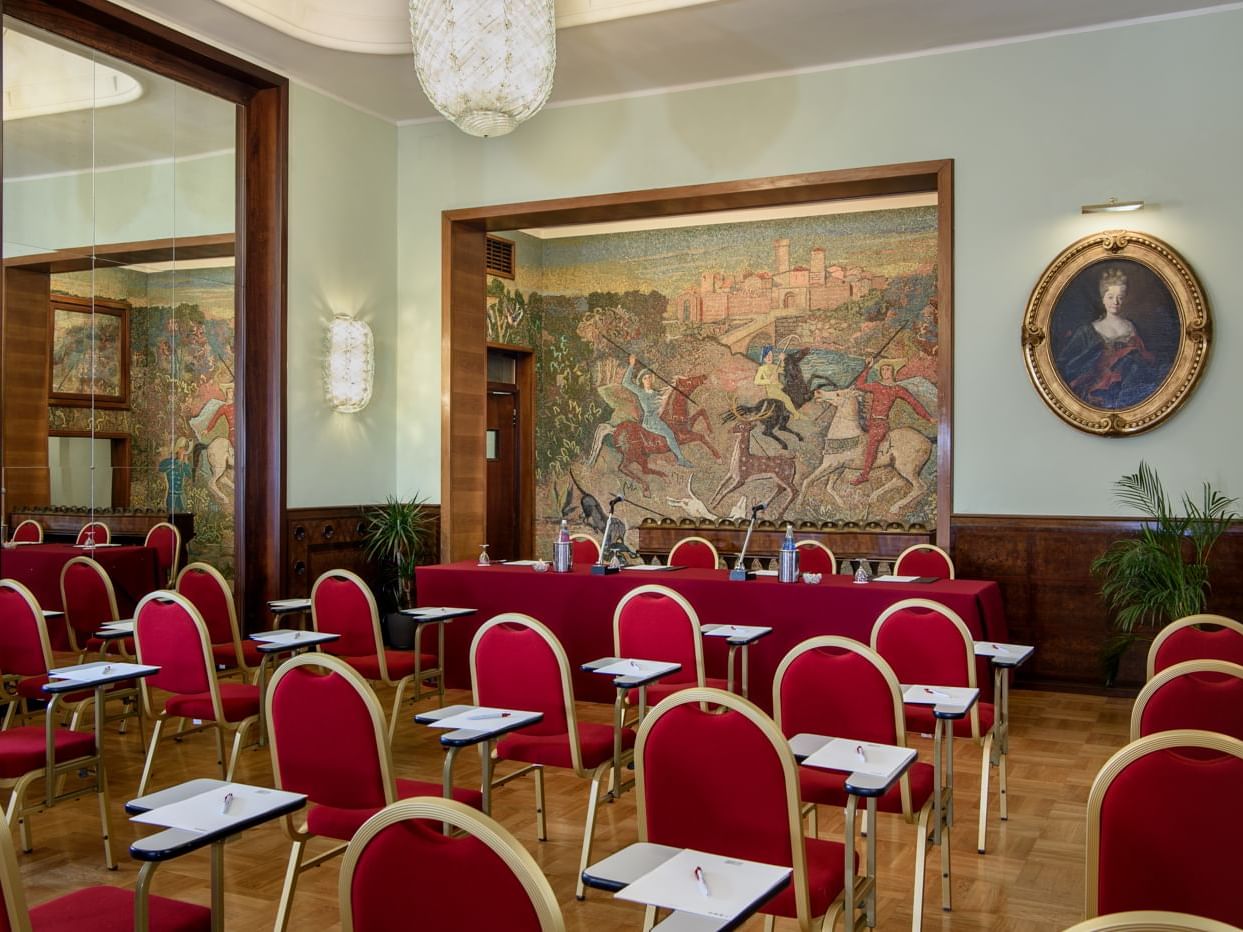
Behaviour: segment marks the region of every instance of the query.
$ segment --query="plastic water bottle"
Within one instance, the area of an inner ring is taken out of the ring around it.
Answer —
[[[778,578],[781,583],[792,583],[797,581],[799,576],[798,563],[798,553],[795,543],[792,525],[787,524],[786,532],[779,555]]]
[[[566,519],[562,519],[557,538],[554,544],[553,565],[553,570],[558,573],[569,572],[572,567],[572,544]]]

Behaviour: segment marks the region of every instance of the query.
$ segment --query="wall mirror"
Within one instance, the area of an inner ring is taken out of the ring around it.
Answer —
[[[3,254],[4,263],[3,372],[3,521],[45,511],[66,520],[42,520],[49,528],[97,517],[136,537],[153,521],[174,519],[188,537],[189,557],[208,561],[232,578],[238,559],[235,534],[237,438],[237,310],[243,298],[234,274],[238,104],[9,16],[4,17]]]

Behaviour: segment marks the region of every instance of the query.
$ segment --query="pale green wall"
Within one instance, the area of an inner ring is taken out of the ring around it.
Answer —
[[[398,130],[398,333],[403,365],[398,375],[397,479],[399,488],[439,498],[440,357],[440,213],[443,209],[941,158],[955,159],[954,509],[961,513],[1112,514],[1111,481],[1147,458],[1176,490],[1208,479],[1239,495],[1243,434],[1236,427],[1243,372],[1232,360],[1239,343],[1243,279],[1237,272],[1243,197],[1243,121],[1239,120],[1238,89],[1243,83],[1243,10],[1224,12],[906,60],[657,96],[546,110],[508,137],[478,141],[442,122],[408,125]],[[1048,410],[1028,382],[1019,345],[1020,323],[1030,291],[1046,264],[1076,237],[1123,224],[1154,234],[1179,248],[1199,275],[1215,314],[1215,347],[1205,377],[1188,406],[1163,427],[1138,437],[1101,439],[1074,431]],[[1140,214],[1081,216],[1077,205],[1111,197],[1146,199],[1151,207]]]
[[[394,189],[397,128],[295,84],[291,85],[288,242],[287,503],[289,507],[360,504],[381,500],[394,489],[396,454],[394,430],[397,414],[396,375],[396,209]],[[376,354],[374,394],[368,407],[357,414],[336,414],[325,402],[322,383],[325,326],[336,313],[357,317],[372,325]]]
[[[70,173],[4,181],[4,255],[13,256],[98,244],[227,233],[234,232],[234,192],[235,158],[232,152],[83,173]]]

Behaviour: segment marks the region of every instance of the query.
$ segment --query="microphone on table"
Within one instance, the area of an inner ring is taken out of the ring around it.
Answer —
[[[755,573],[745,570],[745,557],[759,513],[765,510],[768,503],[759,503],[751,507],[751,517],[745,538],[734,568],[729,573],[729,579],[735,581],[745,581],[755,578]]]

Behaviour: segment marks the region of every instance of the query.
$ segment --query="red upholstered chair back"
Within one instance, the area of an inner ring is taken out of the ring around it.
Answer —
[[[562,646],[550,630],[532,617],[516,613],[507,613],[493,617],[482,625],[472,641],[470,659],[474,700],[477,705],[543,712],[542,722],[523,728],[524,734],[545,735],[568,734],[577,747],[577,734],[568,660]]]
[[[704,684],[704,669],[699,619],[696,612],[683,596],[671,589],[657,585],[645,585],[632,590],[623,597],[614,612],[614,653],[619,657],[681,663],[681,670],[663,679],[663,683],[693,682],[700,686]]]
[[[668,565],[694,568],[715,569],[719,567],[719,557],[715,546],[703,537],[691,536],[679,541],[671,548],[668,559]]]
[[[160,522],[153,526],[146,535],[144,545],[156,551],[159,571],[161,581],[171,585],[176,577],[180,546],[180,532],[175,526],[166,522]]]
[[[801,572],[819,573],[831,575],[837,573],[837,564],[836,557],[827,546],[818,541],[808,539],[796,542],[799,559],[799,568]]]
[[[15,542],[30,542],[37,543],[43,541],[43,530],[42,525],[32,519],[26,519],[19,523],[13,533],[11,540]]]
[[[844,637],[822,636],[805,641],[793,648],[780,663],[774,678],[774,717],[786,738],[802,733],[818,734],[893,745],[905,745],[905,730],[900,688],[897,678],[883,658],[862,644]]]
[[[794,760],[776,725],[748,700],[720,690],[695,688],[681,691],[659,703],[645,718],[638,733],[635,756],[640,840],[794,867],[797,879],[803,872],[804,852],[798,815],[798,784]],[[723,707],[723,711],[705,711],[701,703],[708,708]]]
[[[928,576],[955,579],[955,569],[951,558],[947,552],[933,544],[919,544],[908,548],[900,554],[894,565],[894,575]]]
[[[1142,909],[1186,912],[1243,927],[1243,896],[1239,894],[1238,840],[1243,834],[1243,741],[1204,731],[1176,730],[1141,738],[1120,750],[1103,766],[1092,787],[1087,806],[1087,916]]]
[[[206,626],[211,645],[232,644],[237,630],[232,593],[223,577],[217,570],[205,563],[191,563],[186,566],[177,577],[176,590],[196,607]]]
[[[119,620],[114,590],[107,572],[95,561],[87,557],[75,557],[67,562],[62,569],[60,581],[63,607],[71,636],[76,636],[75,640],[82,643],[96,632],[104,622]]]
[[[1219,733],[1243,740],[1243,666],[1223,661],[1185,661],[1164,670],[1149,680],[1134,703],[1131,725],[1131,741],[1163,731],[1179,729],[1194,729]]]
[[[304,654],[284,662],[275,674],[266,694],[266,711],[273,770],[279,789],[306,794],[312,804],[355,809],[383,807],[395,798],[384,714],[370,685],[344,661],[325,654]]]
[[[575,564],[593,564],[599,561],[600,555],[600,545],[592,536],[585,534],[573,534],[570,539],[572,544],[572,559]]]
[[[1175,664],[1190,660],[1215,659],[1243,665],[1243,624],[1220,615],[1200,614],[1180,619],[1163,628],[1154,639],[1148,654],[1148,678]]]
[[[946,686],[976,687],[976,668],[971,635],[961,617],[949,607],[928,599],[906,599],[892,605],[879,616],[872,629],[871,646],[890,666],[902,684],[922,683]]]
[[[322,649],[339,656],[371,656],[383,652],[376,602],[369,589],[359,576],[347,570],[330,570],[319,577],[313,587],[311,596],[313,625],[316,631],[340,634],[339,640],[322,645]]]
[[[149,687],[177,694],[190,695],[215,691],[214,669],[206,627],[196,608],[184,597],[168,590],[159,590],[145,596],[135,609],[134,642],[139,663],[160,666],[160,672],[142,679],[144,690]]]
[[[469,930],[499,928],[521,932],[563,932],[564,922],[554,893],[533,858],[507,830],[493,820],[455,801],[424,797],[396,802],[364,823],[350,843],[342,866],[341,911],[343,932],[406,932],[410,930]],[[440,831],[443,822],[465,831],[464,837],[448,837]]]
[[[81,528],[77,536],[75,543],[80,545],[88,542],[88,538],[93,533],[93,540],[95,544],[105,544],[110,542],[110,531],[108,527],[104,522],[98,521],[93,521],[86,524]]]
[[[47,631],[39,604],[31,592],[19,582],[9,579],[0,579],[0,672],[7,675],[36,676],[46,674],[52,661]]]

